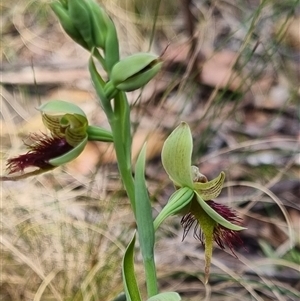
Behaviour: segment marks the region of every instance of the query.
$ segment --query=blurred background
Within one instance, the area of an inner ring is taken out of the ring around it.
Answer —
[[[240,233],[245,245],[236,250],[237,259],[228,250],[222,251],[216,246],[214,251],[209,285],[204,285],[204,260],[203,247],[191,231],[182,243],[183,231],[180,225],[180,217],[169,218],[156,233],[156,260],[161,291],[178,291],[184,301],[212,300],[217,301],[253,300],[262,301],[294,301],[300,299],[300,159],[299,150],[300,128],[299,88],[300,70],[300,0],[226,0],[222,1],[188,0],[99,0],[115,22],[118,32],[122,57],[141,51],[150,51],[162,56],[164,67],[161,73],[142,90],[127,93],[132,108],[133,158],[137,155],[144,141],[148,142],[146,177],[155,217],[175,190],[161,165],[160,156],[162,144],[170,132],[183,120],[190,124],[194,140],[193,162],[210,180],[224,170],[227,178],[224,190],[217,201],[235,208],[247,229]],[[0,301],[43,300],[76,300],[111,301],[123,290],[120,261],[135,227],[128,200],[120,182],[113,148],[110,144],[90,142],[79,158],[69,164],[42,175],[16,182],[1,182],[1,255]],[[35,108],[48,100],[59,99],[74,102],[85,111],[91,124],[108,127],[89,77],[87,63],[90,54],[76,44],[64,33],[49,6],[49,1],[3,0],[1,4],[1,137],[1,175],[5,175],[6,160],[27,151],[23,142],[32,132],[46,132],[40,116]],[[141,256],[137,251],[136,268],[141,289],[145,293]]]

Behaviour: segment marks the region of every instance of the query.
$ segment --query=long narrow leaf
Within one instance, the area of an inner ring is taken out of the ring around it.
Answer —
[[[149,197],[146,186],[145,175],[145,167],[146,147],[145,143],[142,149],[137,160],[135,172],[135,189],[136,211],[136,219],[137,225],[142,256],[143,256],[146,278],[148,296],[152,296],[157,294],[158,292],[156,273],[155,263],[154,258],[154,244],[155,240],[154,235],[154,231],[151,205]]]
[[[141,251],[144,258],[149,258],[153,257],[154,237],[154,232],[151,206],[145,182],[145,175],[144,177],[145,169],[145,163],[146,147],[145,143],[140,153],[136,164],[135,175],[135,187],[136,209],[136,215],[138,231],[140,239]]]
[[[136,235],[134,233],[134,235],[131,241],[127,247],[126,251],[124,255],[122,267],[122,272],[124,287],[125,292],[126,296],[126,301],[142,301],[137,283],[134,270],[134,248]]]

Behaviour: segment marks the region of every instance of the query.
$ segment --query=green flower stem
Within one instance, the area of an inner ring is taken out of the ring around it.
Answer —
[[[99,61],[105,71],[107,71],[106,63],[104,58],[103,57],[100,53],[98,49],[96,48],[94,48],[91,53],[92,53],[95,58]]]
[[[131,152],[132,140],[130,124],[130,107],[126,96],[124,92],[119,92],[114,99],[114,117],[109,120],[113,134],[115,150],[116,152],[119,170],[133,210],[136,220],[137,220],[136,216],[135,189],[135,183],[132,174]],[[144,258],[144,265],[146,277],[146,281],[148,296],[155,296],[158,292],[156,270],[154,256],[151,256]],[[149,238],[139,236],[140,244]],[[138,234],[142,236],[142,233]]]
[[[114,118],[114,112],[113,112],[110,100],[106,98],[104,91],[105,82],[104,81],[98,72],[94,63],[92,56],[91,55],[89,62],[89,69],[94,86],[100,101],[100,103],[108,119],[111,120]],[[96,50],[94,49],[93,54],[93,56]]]
[[[132,206],[134,214],[135,216],[135,192],[131,166],[131,147],[132,141],[130,127],[130,110],[127,98],[123,92],[119,92],[114,99],[114,111],[112,108],[111,101],[105,96],[104,89],[105,83],[98,72],[91,56],[89,63],[89,70],[97,93],[101,102],[102,107],[107,117],[111,127],[118,165],[122,180],[126,190]],[[94,49],[93,55],[95,53]]]
[[[88,140],[91,141],[100,141],[109,142],[113,142],[113,137],[111,132],[105,129],[101,128],[97,126],[88,126],[86,131],[88,135]]]
[[[122,120],[122,126],[120,129],[122,132],[123,140],[126,156],[127,163],[128,161],[131,167],[131,157],[132,137],[131,132],[130,111],[130,107],[125,93],[124,92],[120,92],[116,95],[115,100],[115,114],[117,114]]]
[[[136,217],[135,194],[135,190],[134,181],[132,173],[131,154],[131,141],[132,141],[130,129],[130,118],[129,105],[126,97],[123,92],[117,94],[114,100],[114,113],[112,118],[108,118],[112,131],[115,149],[119,169],[122,180],[126,190],[133,209],[134,214]]]

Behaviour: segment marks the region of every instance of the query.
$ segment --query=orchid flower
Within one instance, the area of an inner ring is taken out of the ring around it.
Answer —
[[[88,140],[106,141],[111,142],[113,137],[110,132],[104,129],[97,127],[88,125],[88,121],[84,112],[77,106],[71,103],[59,100],[51,101],[37,108],[42,114],[42,119],[45,126],[50,131],[50,135],[42,133],[39,134],[35,133],[29,135],[29,139],[33,142],[25,145],[29,148],[27,153],[8,159],[7,164],[8,174],[19,172],[23,172],[27,167],[36,167],[39,169],[19,176],[3,178],[7,180],[19,179],[42,173],[69,162],[79,156],[86,146]]]
[[[191,227],[195,224],[194,233],[194,237],[199,239],[205,245],[205,282],[208,282],[214,240],[223,250],[226,244],[235,256],[233,247],[243,243],[237,232],[246,228],[240,226],[241,220],[233,209],[213,201],[221,192],[225,178],[225,173],[221,172],[218,177],[210,181],[202,174],[196,166],[192,166],[191,159],[193,147],[192,135],[189,127],[186,123],[182,122],[170,135],[165,142],[162,151],[162,161],[164,168],[177,189],[175,193],[170,197],[169,201],[154,221],[154,228],[157,229],[160,224],[169,216],[176,214],[184,214],[181,223],[184,229],[183,240]]]

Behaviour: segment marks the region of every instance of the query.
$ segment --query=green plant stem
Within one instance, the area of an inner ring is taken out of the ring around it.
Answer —
[[[100,53],[98,49],[97,48],[93,48],[93,50],[91,52],[94,57],[99,61],[105,71],[107,71],[107,69],[105,61],[103,57]]]
[[[120,129],[122,132],[123,140],[126,156],[127,163],[128,161],[131,167],[131,159],[132,137],[131,132],[130,111],[130,107],[125,93],[124,92],[120,92],[116,95],[115,100],[116,101],[115,108],[115,113],[121,116],[122,122],[122,128]]]
[[[137,216],[135,198],[135,184],[132,172],[131,152],[132,142],[130,123],[130,107],[125,93],[119,92],[114,99],[114,117],[109,120],[111,126],[116,154],[117,156],[118,165],[122,180],[131,203],[136,220],[137,220]],[[154,256],[150,256],[144,259],[144,265],[146,277],[147,292],[149,297],[156,295],[158,292],[156,270]],[[149,238],[139,236],[140,244]]]
[[[127,193],[135,216],[136,216],[135,195],[134,181],[132,173],[131,154],[131,145],[130,118],[130,114],[128,102],[126,96],[120,96],[121,92],[114,98],[114,113],[112,118],[109,118],[109,121],[112,131],[115,149],[119,169],[121,177]]]

